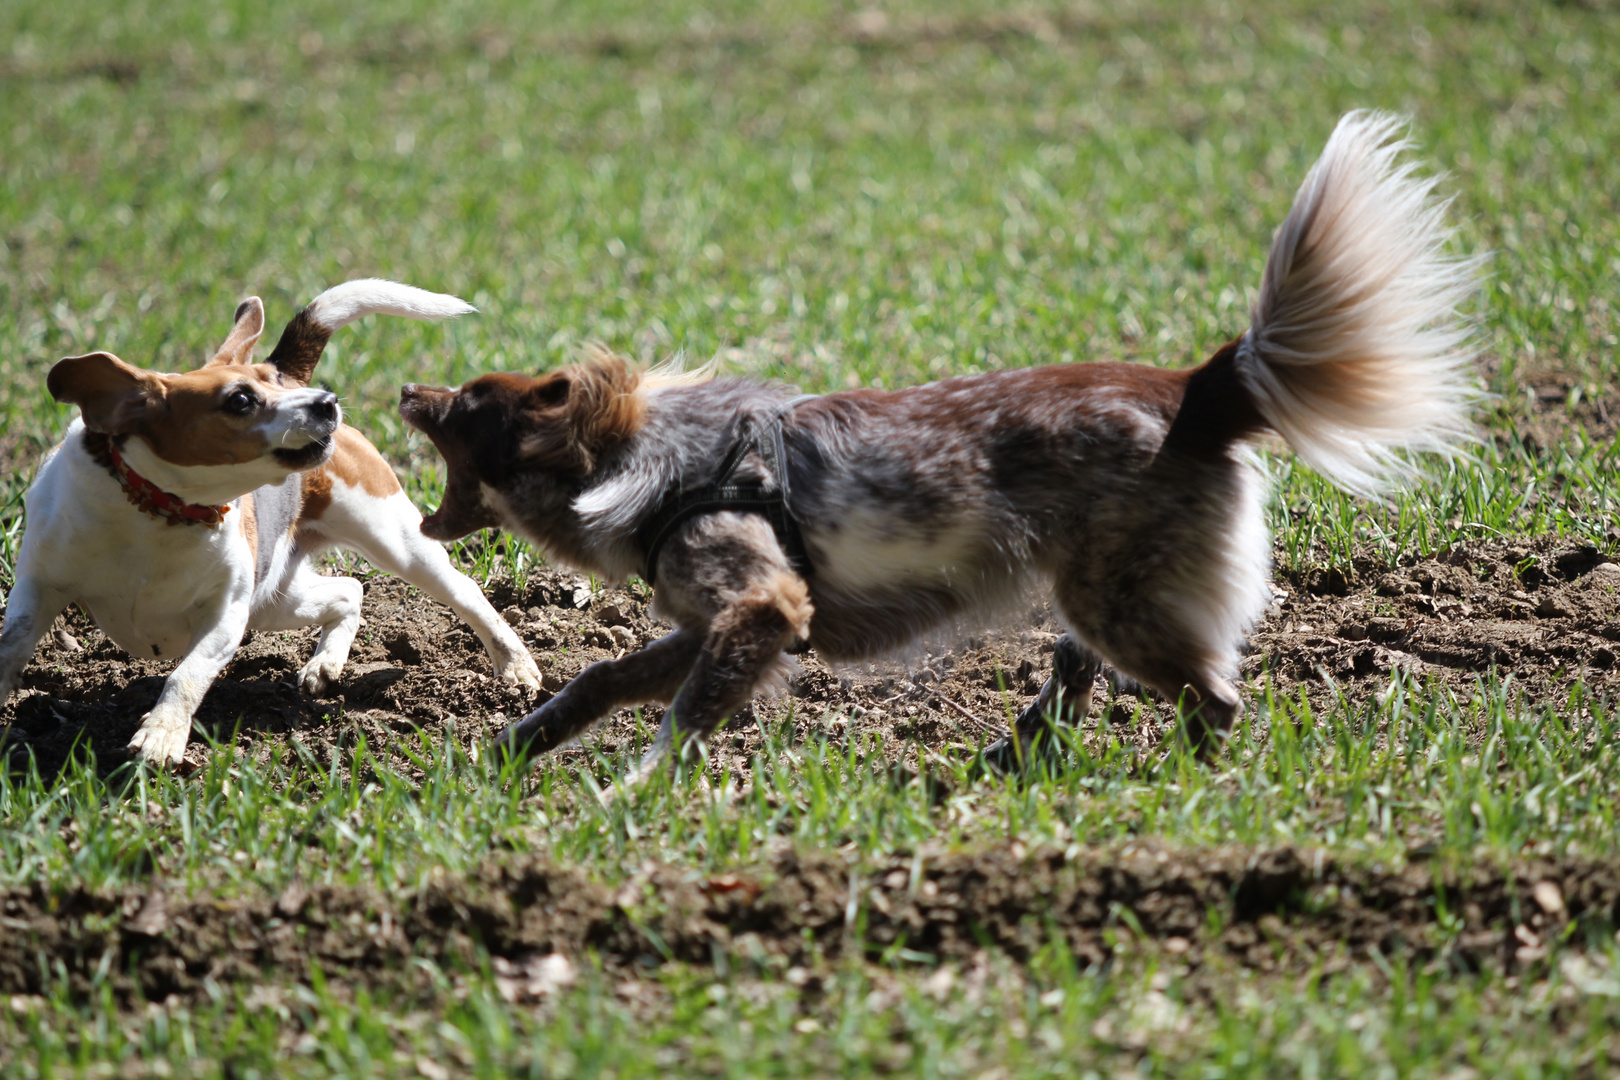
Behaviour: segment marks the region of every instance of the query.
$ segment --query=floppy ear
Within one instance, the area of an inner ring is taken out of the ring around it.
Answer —
[[[518,401],[519,429],[521,433],[517,446],[519,456],[549,466],[582,466],[588,470],[590,454],[580,445],[577,412],[579,407],[586,405],[568,368],[536,379]]]
[[[607,353],[536,380],[521,400],[527,430],[518,447],[521,456],[590,471],[597,456],[611,445],[628,440],[643,426],[647,401],[640,389],[641,377],[621,358]]]
[[[260,298],[253,296],[243,301],[236,309],[234,326],[231,332],[207,366],[229,364],[244,365],[250,363],[253,349],[264,329],[265,323],[264,310]]]
[[[525,395],[525,407],[531,411],[551,409],[564,404],[568,399],[573,388],[573,380],[569,371],[565,369],[557,372],[548,377],[537,380]]]
[[[80,356],[65,358],[54,365],[47,377],[47,388],[56,401],[78,405],[87,429],[111,435],[129,434],[142,428],[148,409],[162,397],[161,386],[156,376],[128,364],[108,352],[96,352]]]

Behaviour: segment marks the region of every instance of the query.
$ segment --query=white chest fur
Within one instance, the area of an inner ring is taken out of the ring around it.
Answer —
[[[107,636],[130,654],[147,658],[175,658],[188,651],[199,631],[217,623],[223,604],[244,602],[251,593],[254,561],[241,531],[240,514],[234,510],[217,528],[156,520],[131,505],[113,477],[84,451],[76,422],[62,445],[45,464],[25,500],[27,520],[18,569],[63,592],[84,607]]]

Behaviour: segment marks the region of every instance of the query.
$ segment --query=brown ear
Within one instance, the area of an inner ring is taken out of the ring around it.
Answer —
[[[553,409],[567,402],[574,387],[574,380],[571,372],[566,368],[548,376],[537,379],[524,396],[524,406],[531,411],[541,411]]]
[[[149,408],[163,396],[160,381],[153,374],[131,366],[110,353],[97,352],[80,356],[65,358],[54,365],[47,377],[47,388],[56,401],[77,405],[89,430],[112,435],[127,434],[140,430]]]
[[[264,310],[260,298],[253,296],[243,301],[236,309],[234,326],[230,334],[209,362],[209,366],[223,364],[245,365],[250,363],[253,349],[264,329],[265,323]]]
[[[545,467],[581,468],[589,472],[591,457],[588,448],[582,445],[580,423],[585,418],[577,414],[590,409],[582,383],[577,385],[571,370],[565,369],[535,379],[521,397],[518,408],[522,419],[517,447],[518,456]]]
[[[622,357],[602,353],[583,363],[537,379],[524,396],[523,409],[528,419],[526,436],[518,443],[521,456],[590,471],[598,453],[633,436],[645,421],[646,403],[640,376]]]

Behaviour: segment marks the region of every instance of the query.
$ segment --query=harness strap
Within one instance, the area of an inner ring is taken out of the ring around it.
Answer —
[[[791,494],[782,429],[783,419],[794,407],[818,395],[802,395],[788,401],[768,419],[760,423],[747,416],[740,419],[731,444],[713,482],[669,495],[637,533],[637,538],[646,554],[643,576],[649,585],[655,584],[657,561],[662,547],[676,527],[693,516],[720,511],[756,513],[766,518],[795,571],[804,577],[812,576],[813,568],[797,522],[791,510]],[[768,475],[764,481],[732,479],[737,469],[750,453],[758,455]]]

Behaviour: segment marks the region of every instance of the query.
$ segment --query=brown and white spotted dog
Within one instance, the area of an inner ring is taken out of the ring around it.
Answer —
[[[302,690],[319,695],[339,676],[360,623],[361,587],[354,578],[321,576],[307,560],[333,545],[349,548],[449,605],[480,635],[500,678],[538,687],[538,669],[515,633],[500,619],[474,583],[453,568],[444,549],[421,535],[420,517],[385,460],[356,430],[343,425],[337,396],[307,384],[332,332],[368,313],[437,320],[473,310],[456,298],[381,280],[361,280],[328,289],[293,319],[266,363],[254,364],[251,355],[264,327],[263,305],[256,296],[240,304],[231,334],[208,365],[180,375],[146,371],[103,351],[65,359],[53,367],[46,383],[54,399],[80,408],[62,443],[49,453],[25,499],[26,526],[0,641],[0,703],[9,697],[41,637],[68,603],[79,602],[113,641],[134,656],[179,660],[129,746],[140,757],[157,765],[181,759],[194,712],[248,629],[323,628],[314,655],[297,676]]]
[[[542,376],[487,374],[456,390],[405,386],[400,412],[434,441],[449,465],[449,490],[422,529],[441,541],[501,523],[531,538],[551,555],[612,579],[639,572],[655,582],[655,607],[678,629],[640,652],[594,666],[502,736],[513,752],[553,749],[615,705],[674,699],[640,776],[682,735],[704,736],[751,695],[797,641],[838,662],[892,651],[928,630],[1023,597],[1028,584],[1047,583],[1066,627],[1051,680],[999,750],[1019,752],[1049,718],[1083,715],[1099,660],[1184,705],[1184,734],[1204,753],[1218,748],[1241,708],[1234,682],[1242,639],[1269,600],[1265,481],[1249,446],[1278,433],[1309,463],[1351,491],[1373,492],[1409,471],[1408,451],[1449,451],[1469,437],[1471,331],[1456,311],[1474,287],[1477,260],[1446,256],[1445,205],[1404,161],[1398,121],[1362,112],[1343,118],[1275,237],[1248,330],[1190,372],[1114,363],[1063,365],[959,377],[898,391],[859,390],[794,401],[780,388],[727,379],[685,385],[650,379],[608,354]]]

